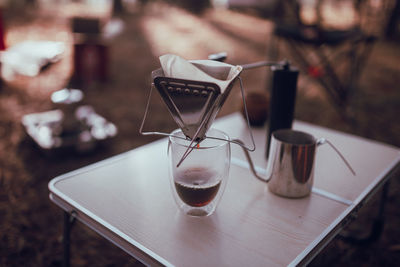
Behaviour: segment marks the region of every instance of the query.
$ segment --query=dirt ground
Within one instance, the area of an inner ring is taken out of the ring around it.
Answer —
[[[62,266],[62,210],[49,201],[47,183],[56,176],[148,143],[156,138],[141,136],[138,131],[143,116],[150,83],[150,73],[159,67],[158,56],[167,53],[174,53],[189,59],[207,58],[209,54],[226,50],[228,54],[228,63],[242,64],[266,59],[271,42],[272,22],[266,19],[229,10],[209,10],[200,16],[195,15],[178,8],[154,2],[120,15],[125,27],[122,33],[107,42],[110,56],[109,69],[109,79],[105,84],[93,81],[81,85],[85,95],[84,103],[92,105],[98,113],[116,124],[119,134],[109,143],[88,154],[67,153],[50,156],[43,153],[27,138],[21,122],[22,115],[50,110],[54,108],[50,101],[51,93],[67,86],[73,72],[72,61],[72,51],[73,37],[70,29],[69,18],[76,13],[96,13],[104,16],[103,10],[88,10],[76,5],[47,6],[41,9],[36,8],[8,10],[2,14],[5,22],[6,44],[10,46],[25,40],[45,40],[66,42],[67,48],[61,61],[47,68],[37,77],[18,76],[11,80],[4,81],[0,93],[0,266]],[[300,120],[358,135],[394,146],[400,147],[400,89],[400,44],[380,38],[376,43],[351,102],[355,116],[352,122],[343,120],[323,89],[314,81],[302,73],[299,78],[295,117]],[[397,266],[400,259],[400,178],[398,172],[391,181],[384,214],[386,219],[384,230],[379,240],[369,244],[355,245],[336,238],[311,262],[311,266]],[[136,266],[141,264],[130,256],[78,222],[72,230],[71,259],[72,266]],[[345,229],[356,235],[368,232],[379,205],[380,190],[360,212],[359,217]],[[158,98],[152,100],[147,128],[166,132],[175,127]],[[268,82],[269,70],[257,69],[242,74],[246,90],[265,92]],[[240,105],[238,87],[232,93],[221,112],[221,116],[237,111]],[[280,54],[290,59],[286,48],[282,45]]]

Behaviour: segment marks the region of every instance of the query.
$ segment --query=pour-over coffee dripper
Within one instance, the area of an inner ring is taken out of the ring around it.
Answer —
[[[250,137],[252,142],[251,147],[247,146],[240,140],[225,140],[225,141],[239,145],[246,151],[255,151],[255,144],[250,125],[243,86],[243,83],[239,74],[243,70],[267,66],[280,66],[287,70],[290,67],[288,61],[280,62],[275,62],[261,61],[240,66],[238,73],[222,91],[219,85],[212,82],[166,77],[162,68],[156,70],[152,72],[153,84],[152,82],[144,116],[139,130],[142,135],[155,135],[170,136],[170,133],[156,132],[157,131],[144,132],[143,129],[148,111],[153,88],[157,89],[174,120],[185,135],[186,139],[191,140],[191,142],[178,164],[178,167],[182,162],[197,145],[206,138],[211,138],[218,139],[218,138],[206,135],[207,132],[219,111],[230,93],[235,82],[239,80],[245,116]],[[200,71],[206,71],[202,67]]]

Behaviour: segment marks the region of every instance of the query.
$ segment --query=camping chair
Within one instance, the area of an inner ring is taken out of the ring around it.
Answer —
[[[348,113],[348,107],[351,96],[358,85],[358,81],[373,46],[376,37],[363,30],[361,20],[366,18],[358,12],[363,11],[367,14],[373,13],[368,6],[368,0],[353,0],[354,8],[358,13],[358,21],[351,27],[347,29],[328,29],[323,26],[320,8],[325,0],[317,0],[316,10],[317,23],[313,25],[305,25],[300,18],[300,0],[283,0],[277,11],[284,20],[280,19],[276,20],[273,35],[275,40],[286,42],[293,58],[301,71],[317,81],[326,91],[340,113],[346,120],[353,115]],[[389,182],[386,182],[383,187],[378,210],[370,231],[362,236],[353,236],[351,232],[342,232],[339,238],[354,244],[366,244],[378,240],[383,230],[385,219],[384,212],[388,194]],[[271,46],[270,54],[271,58],[277,57],[277,44]],[[287,10],[290,14],[289,19],[282,16]]]
[[[317,12],[317,23],[313,25],[307,25],[303,23],[299,15],[300,7],[299,2],[293,0],[281,1],[286,3],[284,12],[289,8],[292,13],[290,21],[279,18],[275,21],[273,36],[276,41],[284,41],[288,46],[291,55],[302,72],[315,79],[326,92],[334,103],[340,114],[347,118],[349,114],[347,110],[350,96],[358,85],[358,81],[372,48],[372,46],[376,38],[364,32],[359,25],[356,24],[348,29],[327,29],[322,25],[320,16],[321,12]],[[275,44],[270,51],[270,58],[277,57],[277,44]],[[321,8],[320,3],[324,0],[318,0],[317,8]],[[360,1],[355,1],[358,6]]]

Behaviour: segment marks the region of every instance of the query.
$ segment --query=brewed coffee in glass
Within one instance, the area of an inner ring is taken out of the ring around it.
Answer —
[[[195,147],[182,162],[178,167],[178,164],[191,142],[184,135],[180,129],[173,131],[169,138],[168,147],[168,154],[170,178],[173,194],[178,207],[186,214],[193,216],[207,216],[212,214],[216,208],[225,188],[229,172],[231,151],[230,150],[229,137],[221,131],[215,129],[211,129],[207,132],[207,136],[213,137],[221,139],[206,138],[198,144],[191,144]]]

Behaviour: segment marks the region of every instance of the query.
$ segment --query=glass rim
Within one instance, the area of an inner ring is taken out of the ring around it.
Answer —
[[[200,146],[196,149],[211,149],[221,147],[226,145],[229,144],[230,140],[229,136],[223,131],[218,129],[212,128],[213,129],[209,129],[209,131],[213,131],[218,133],[221,137],[213,136],[208,136],[199,143],[200,144],[204,141],[208,139],[214,140],[215,141],[219,141],[218,143],[214,145],[210,145]],[[170,142],[180,146],[188,148],[190,146],[191,140],[186,137],[183,133],[183,131],[179,128],[171,132],[171,133],[168,138]],[[193,145],[196,146],[198,142],[193,142]],[[176,134],[179,134],[180,132],[181,136]],[[185,142],[187,143],[182,143]]]

